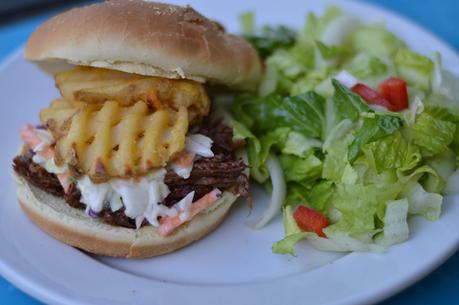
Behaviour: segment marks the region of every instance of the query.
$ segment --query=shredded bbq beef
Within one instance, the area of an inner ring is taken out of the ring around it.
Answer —
[[[222,154],[235,160],[234,153],[235,150],[241,147],[245,144],[243,140],[236,142],[233,141],[233,130],[228,126],[224,124],[222,120],[218,121],[210,122],[205,123],[200,127],[198,132],[211,138],[214,142],[212,147],[212,151],[217,155]]]
[[[212,150],[216,156],[209,158],[200,158],[196,159],[189,179],[184,179],[171,170],[166,175],[165,182],[170,190],[170,195],[161,203],[170,207],[176,203],[192,191],[195,191],[195,198],[200,198],[209,192],[214,188],[218,188],[223,191],[227,190],[238,193],[248,199],[248,178],[243,172],[247,165],[235,156],[234,151],[244,143],[233,143],[232,138],[232,129],[220,121],[213,124],[204,124],[197,132],[205,135],[213,140]],[[16,157],[13,161],[14,170],[34,185],[52,194],[63,198],[71,206],[75,208],[84,209],[85,205],[80,202],[81,194],[75,184],[71,184],[66,194],[62,188],[56,175],[49,173],[42,167],[32,162],[33,152],[29,150],[24,154]],[[107,223],[116,226],[135,228],[135,221],[125,215],[124,208],[114,212],[107,208],[98,215]]]
[[[123,208],[114,212],[113,212],[109,209],[104,209],[99,215],[106,223],[114,226],[118,226],[130,228],[136,228],[135,221],[124,214],[124,206]]]
[[[169,171],[166,176],[165,181],[172,193],[166,198],[166,205],[171,206],[191,191],[195,191],[196,198],[200,198],[214,188],[218,188],[222,190],[226,190],[236,186],[237,189],[238,178],[246,167],[246,166],[242,160],[229,159],[228,156],[217,155],[211,158],[203,158],[196,160],[189,178],[185,179],[179,176],[174,171]]]
[[[82,209],[86,206],[82,203],[80,201],[81,194],[79,189],[75,186],[77,185],[73,183],[69,186],[69,188],[67,192],[64,196],[64,200],[71,206],[75,208]]]
[[[20,175],[27,179],[30,183],[41,189],[46,190],[47,192],[60,197],[64,196],[64,191],[59,181],[55,175],[47,172],[44,168],[37,164],[32,161],[33,151],[29,150],[23,154],[16,157],[13,161],[13,167],[16,172]]]

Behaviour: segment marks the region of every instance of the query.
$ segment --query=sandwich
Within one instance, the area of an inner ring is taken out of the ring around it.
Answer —
[[[18,200],[25,214],[40,228],[60,241],[93,254],[131,258],[141,258],[161,255],[181,248],[205,236],[220,224],[238,196],[248,197],[247,165],[238,153],[244,146],[243,142],[233,140],[233,130],[226,120],[213,111],[214,92],[224,88],[225,92],[254,90],[261,75],[260,60],[255,50],[242,38],[227,33],[219,23],[209,20],[191,8],[152,2],[115,0],[70,10],[48,20],[32,34],[25,47],[25,57],[53,75],[61,96],[39,111],[39,124],[26,124],[20,133],[23,144],[13,162]]]

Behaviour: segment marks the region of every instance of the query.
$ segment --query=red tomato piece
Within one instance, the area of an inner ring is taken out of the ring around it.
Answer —
[[[294,218],[297,224],[303,231],[314,232],[320,236],[325,238],[325,234],[321,230],[329,225],[327,218],[321,213],[315,210],[302,205],[300,205],[296,210],[293,215]]]
[[[382,106],[386,108],[391,111],[395,111],[395,109],[391,103],[385,98],[382,96],[376,91],[362,83],[357,84],[351,88],[351,92],[352,91],[357,94],[361,97],[369,104]]]
[[[405,109],[409,107],[409,103],[407,85],[406,81],[402,79],[396,77],[392,77],[387,79],[379,85],[379,90],[380,94],[392,104],[396,112]]]

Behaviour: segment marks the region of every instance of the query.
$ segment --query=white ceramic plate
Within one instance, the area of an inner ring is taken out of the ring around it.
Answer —
[[[228,218],[216,232],[189,247],[172,254],[152,259],[133,261],[91,256],[58,242],[40,231],[24,216],[16,202],[15,189],[10,177],[11,161],[19,145],[18,132],[24,123],[37,121],[39,109],[47,105],[57,94],[51,78],[43,74],[31,64],[25,62],[18,53],[5,62],[0,71],[0,90],[2,98],[0,116],[0,137],[2,141],[0,152],[0,196],[1,200],[0,225],[0,273],[10,281],[34,297],[51,304],[296,304],[356,304],[376,302],[393,294],[411,284],[434,269],[455,251],[459,243],[457,224],[459,213],[458,199],[448,198],[445,203],[443,215],[439,221],[431,223],[422,219],[414,219],[411,223],[411,237],[409,241],[392,248],[386,254],[354,253],[345,256],[315,251],[304,245],[300,246],[298,258],[271,254],[271,244],[282,237],[282,226],[279,218],[261,231],[253,231],[243,224],[248,221],[248,208],[242,201],[232,210]],[[274,1],[251,0],[213,1],[187,1],[205,14],[222,22],[231,31],[238,31],[237,16],[245,10],[255,10],[258,22],[282,23],[297,27],[302,26],[305,14],[309,10],[319,12],[332,1],[296,1],[292,0]],[[412,47],[425,54],[438,50],[443,54],[445,66],[459,75],[459,58],[450,48],[427,32],[391,13],[361,3],[338,1],[345,10],[369,20],[387,20],[387,26],[407,41]],[[259,213],[266,201],[266,194],[255,188],[255,214]]]

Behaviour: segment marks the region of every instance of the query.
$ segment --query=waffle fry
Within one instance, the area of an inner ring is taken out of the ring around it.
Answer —
[[[99,68],[83,67],[78,67],[71,70],[55,75],[56,84],[64,98],[69,101],[74,100],[83,101],[89,103],[99,103],[107,101],[117,101],[124,106],[129,106],[134,104],[139,100],[143,101],[155,109],[162,109],[168,107],[177,111],[181,107],[186,107],[189,111],[189,120],[193,121],[208,114],[210,103],[205,91],[203,85],[193,81],[185,80],[177,80],[155,77],[144,76]]]
[[[70,118],[81,108],[84,106],[84,103],[73,102],[69,102],[63,99],[57,99],[52,102],[49,108],[44,109],[40,113],[40,120],[45,123],[55,139],[62,137],[67,131],[70,122],[67,120]]]
[[[55,160],[57,164],[69,164],[80,172],[88,175],[94,182],[103,182],[112,177],[130,177],[144,174],[154,168],[163,166],[184,149],[186,135],[189,123],[189,115],[186,107],[181,106],[176,110],[169,108],[153,110],[143,101],[139,101],[132,105],[127,106],[115,101],[108,101],[100,103],[69,102],[65,100],[55,100],[48,109],[42,110],[40,117],[56,138],[56,155]]]

